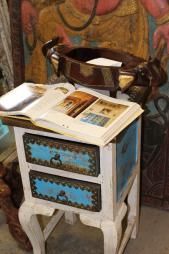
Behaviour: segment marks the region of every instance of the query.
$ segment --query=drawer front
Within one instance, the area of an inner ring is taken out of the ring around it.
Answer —
[[[31,170],[29,174],[32,194],[33,197],[50,201],[83,209],[97,212],[101,210],[101,187],[99,184],[95,184],[82,181],[65,178],[57,176],[50,174],[43,173]]]
[[[138,121],[135,121],[131,124],[123,131],[117,136],[116,143],[116,165],[117,185],[117,200],[120,200],[121,196],[127,185],[129,179],[137,162],[138,156]]]
[[[99,147],[92,145],[84,144],[76,142],[67,141],[59,139],[55,139],[36,135],[26,133],[23,137],[24,144],[26,157],[27,162],[31,163],[50,167],[82,174],[93,176],[99,176],[100,170]]]

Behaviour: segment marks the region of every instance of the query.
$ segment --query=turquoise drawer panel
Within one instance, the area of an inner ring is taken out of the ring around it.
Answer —
[[[39,172],[31,170],[29,174],[30,178],[31,188],[33,197],[50,201],[67,205],[79,208],[97,212],[101,210],[101,185],[77,180],[75,180],[61,177],[50,174],[44,173]]]
[[[9,133],[9,129],[7,125],[2,124],[2,122],[0,119],[0,140],[3,140],[1,139]]]
[[[119,200],[124,190],[133,171],[135,164],[136,166],[138,155],[138,121],[135,121],[131,124],[117,136],[116,142],[116,166],[117,186],[117,200]]]
[[[27,162],[59,169],[78,173],[88,175],[95,176],[99,176],[100,170],[99,147],[92,145],[84,144],[76,142],[67,141],[59,139],[55,139],[26,133],[23,137],[24,144],[26,157]]]

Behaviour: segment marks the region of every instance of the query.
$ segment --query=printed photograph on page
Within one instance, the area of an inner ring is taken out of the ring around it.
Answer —
[[[81,91],[75,91],[68,96],[61,102],[52,108],[52,110],[54,110],[58,112],[61,112],[72,117],[75,117],[83,111],[90,105],[98,99],[97,97],[85,92]]]

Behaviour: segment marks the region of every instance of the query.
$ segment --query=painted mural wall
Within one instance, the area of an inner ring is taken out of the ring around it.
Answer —
[[[72,46],[95,46],[106,47],[125,51],[147,59],[151,56],[160,55],[164,68],[167,69],[168,55],[167,51],[164,46],[168,39],[167,35],[169,30],[168,19],[169,5],[167,0],[162,1],[128,0],[99,0],[97,6],[97,1],[91,0],[82,1],[80,0],[68,0],[64,1],[58,0],[21,0],[20,4],[18,0],[9,1],[9,5],[11,13],[11,20],[12,34],[22,35],[22,42],[18,37],[13,40],[18,46],[19,52],[15,51],[14,62],[16,62],[16,55],[22,71],[24,64],[24,80],[39,83],[45,83],[52,78],[54,74],[49,63],[44,57],[41,50],[43,44],[52,38],[58,36],[61,38],[63,43]],[[169,155],[168,133],[169,91],[168,83],[167,83],[152,93],[146,104],[143,123],[142,154],[142,203],[169,210],[169,163],[168,159]],[[155,30],[156,39],[155,42],[157,47],[155,51],[153,48],[153,38]],[[157,29],[156,23],[161,24]],[[22,23],[22,27],[18,28],[20,23]],[[23,49],[21,48],[22,43]]]

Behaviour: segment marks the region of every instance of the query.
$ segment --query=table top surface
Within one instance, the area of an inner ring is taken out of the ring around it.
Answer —
[[[17,127],[30,129],[43,131],[52,132],[52,131],[47,129],[36,126],[28,119],[27,121],[25,118],[21,119],[23,118],[11,117],[0,117],[2,121],[3,124],[14,127]]]

